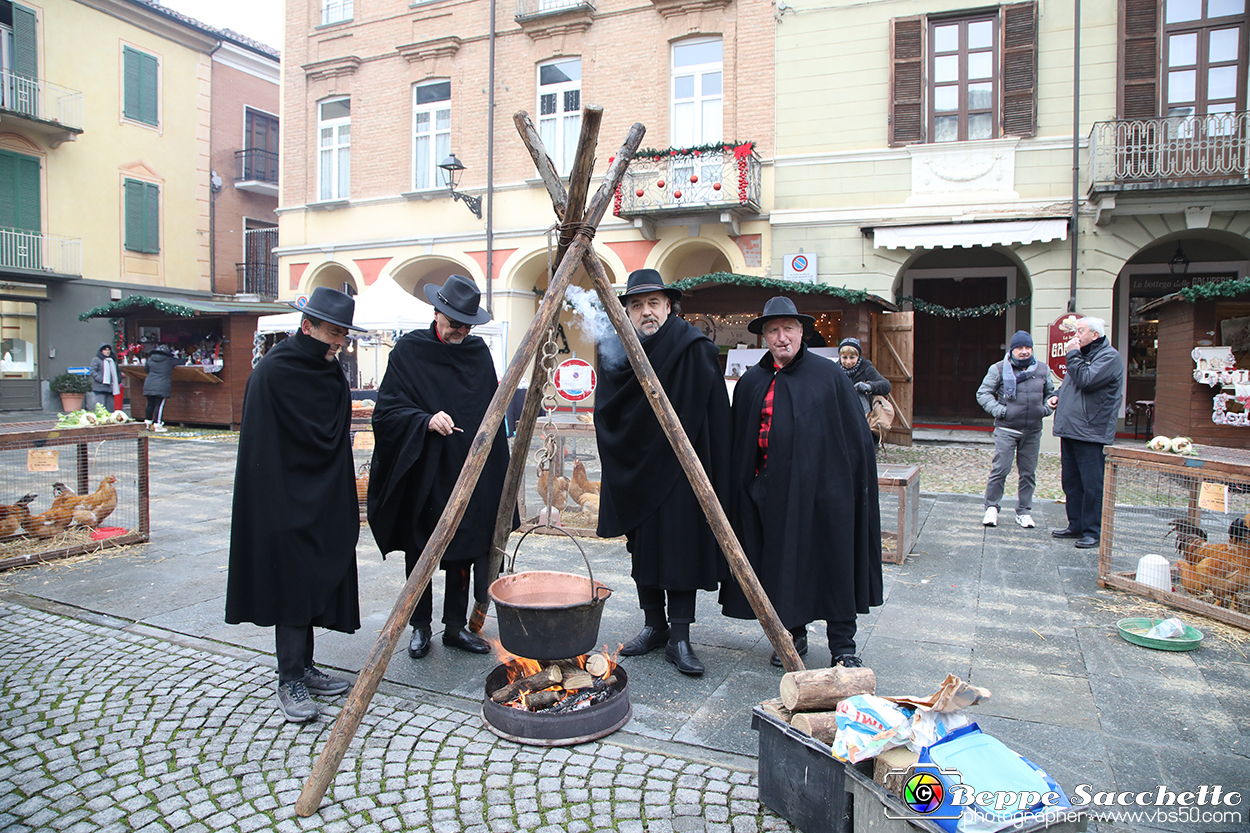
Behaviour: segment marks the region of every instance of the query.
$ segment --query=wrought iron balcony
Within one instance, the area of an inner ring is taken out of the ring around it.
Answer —
[[[279,155],[274,152],[253,148],[235,151],[236,169],[235,185],[237,189],[276,197],[278,195]]]
[[[77,238],[62,238],[30,231],[5,228],[0,228],[0,271],[15,270],[22,273],[37,272],[65,276],[81,276],[81,240]]]
[[[274,228],[244,230],[245,249],[245,262],[236,264],[238,279],[238,292],[254,294],[271,300],[278,296],[278,257],[273,253],[278,243],[278,229]]]
[[[1138,190],[1250,185],[1247,145],[1250,140],[1250,112],[1231,112],[1208,115],[1100,122],[1094,124],[1089,137],[1089,189],[1090,193]]]
[[[8,69],[0,69],[0,117],[16,116],[27,121],[27,128],[51,137],[54,147],[65,141],[72,141],[83,132],[83,93],[38,79],[32,79]]]
[[[721,151],[703,152],[699,155],[684,152],[660,159],[638,158],[632,161],[617,193],[616,214],[623,217],[650,217],[728,210],[736,215],[759,212],[761,204],[761,162],[749,143]]]
[[[577,10],[593,12],[595,5],[594,0],[517,0],[515,19],[521,21],[539,16]]]

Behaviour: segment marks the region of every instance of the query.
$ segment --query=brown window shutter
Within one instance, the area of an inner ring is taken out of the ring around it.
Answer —
[[[925,26],[924,17],[899,18],[892,20],[890,48],[892,64],[891,81],[891,108],[889,120],[889,142],[892,147],[924,141],[924,72],[923,35]]]
[[[1159,116],[1159,40],[1160,0],[1120,0],[1120,51],[1119,62],[1118,109],[1119,117],[1126,119],[1151,119]]]
[[[1002,126],[1004,135],[1033,136],[1037,132],[1037,5],[1035,1],[1004,6],[1001,11],[1003,38],[1003,111]]]

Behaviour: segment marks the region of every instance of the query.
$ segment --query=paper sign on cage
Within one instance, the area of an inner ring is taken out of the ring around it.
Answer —
[[[48,449],[42,449],[32,448],[27,451],[27,472],[54,472],[59,470],[58,458],[59,450],[54,448]]]
[[[1201,509],[1226,513],[1228,509],[1228,486],[1224,484],[1202,482],[1198,502]]]

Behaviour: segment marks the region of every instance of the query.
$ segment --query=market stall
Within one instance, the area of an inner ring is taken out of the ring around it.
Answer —
[[[1216,290],[1196,287],[1162,297],[1139,307],[1138,314],[1157,323],[1157,351],[1156,390],[1152,400],[1128,400],[1126,410],[1143,419],[1153,418],[1153,434],[1190,437],[1196,443],[1236,448],[1250,448],[1250,290],[1239,296],[1202,294]]]
[[[126,379],[132,417],[143,420],[146,401],[141,392],[147,373],[142,361],[158,343],[167,345],[185,364],[173,370],[171,395],[165,402],[164,422],[237,427],[241,421],[243,393],[252,367],[253,336],[258,317],[290,308],[284,304],[193,299],[168,300],[141,296],[130,296],[79,314],[80,319],[105,318],[113,320],[120,370]]]

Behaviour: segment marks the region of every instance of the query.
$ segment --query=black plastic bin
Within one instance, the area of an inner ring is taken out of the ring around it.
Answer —
[[[752,728],[758,732],[759,749],[758,762],[758,791],[760,802],[805,833],[843,833],[850,830],[846,777],[843,763],[833,757],[828,746],[755,707],[752,713]]]

